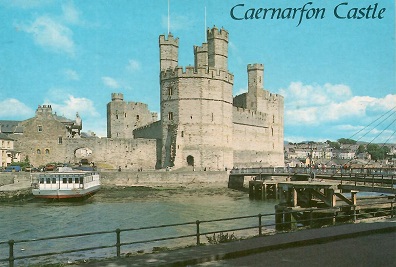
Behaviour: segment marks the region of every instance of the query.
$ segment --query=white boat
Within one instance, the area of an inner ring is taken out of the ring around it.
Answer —
[[[69,167],[60,167],[57,172],[50,172],[39,174],[32,184],[33,188],[32,189],[33,196],[37,198],[48,199],[57,199],[61,200],[74,199],[81,199],[94,195],[100,188],[100,176],[98,172],[93,170],[89,171],[75,170]]]

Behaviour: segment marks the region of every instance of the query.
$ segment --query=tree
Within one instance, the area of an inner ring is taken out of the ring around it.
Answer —
[[[367,151],[366,150],[365,146],[361,144],[361,146],[360,144],[357,150],[357,154],[363,153]]]
[[[337,142],[328,141],[328,145],[333,148],[336,149],[340,149],[340,144]]]
[[[384,146],[380,147],[379,145],[375,144],[368,144],[367,147],[367,152],[372,156],[370,157],[374,160],[381,160],[385,159],[386,156],[389,151],[389,148]]]
[[[353,140],[354,139],[345,138],[341,138],[337,140],[340,144],[352,144],[350,145],[356,144],[357,141]]]

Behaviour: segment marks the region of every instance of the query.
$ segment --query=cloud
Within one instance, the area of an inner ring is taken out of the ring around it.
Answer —
[[[78,81],[80,79],[78,73],[76,71],[69,69],[65,69],[63,72],[65,76],[68,80]]]
[[[66,99],[65,99],[61,102],[55,103],[50,100],[46,100],[45,102],[51,105],[54,111],[56,111],[58,115],[61,115],[71,119],[75,118],[77,111],[84,120],[84,116],[89,117],[96,117],[100,115],[96,110],[92,101],[92,100],[86,98],[80,97],[76,97],[69,94]]]
[[[0,108],[1,106],[0,113],[0,117],[6,118],[10,117],[11,118],[25,118],[34,114],[34,111],[23,103],[16,99],[12,98],[9,98],[2,101],[0,101]]]
[[[62,4],[63,18],[66,23],[74,24],[78,24],[80,21],[80,11],[76,9],[73,3],[74,2],[69,2],[63,5]]]
[[[61,23],[48,16],[43,16],[36,18],[36,20],[29,25],[23,25],[19,26],[21,30],[31,34],[36,44],[43,47],[55,52],[62,53],[64,52],[72,56],[75,54],[75,45],[73,39],[73,33],[68,27]]]
[[[110,77],[102,77],[102,81],[104,84],[106,86],[110,88],[118,88],[120,87],[118,82],[114,79]]]
[[[140,62],[136,60],[132,59],[130,59],[127,66],[126,67],[127,70],[131,72],[134,72],[140,70],[141,66]]]
[[[285,97],[285,119],[288,124],[317,124],[333,122],[338,122],[343,120],[352,118],[356,119],[365,117],[369,111],[387,111],[395,105],[396,101],[396,95],[388,95],[383,98],[377,98],[369,96],[353,96],[350,88],[346,85],[341,84],[333,85],[328,83],[323,85],[305,85],[300,82],[292,82],[288,88],[279,90],[279,93]]]
[[[375,142],[386,141],[392,129],[384,130],[388,127],[394,127],[391,116],[394,118],[395,110],[388,112],[396,106],[396,95],[389,94],[383,97],[363,96],[353,95],[351,89],[347,85],[339,84],[334,85],[327,83],[323,85],[314,84],[312,85],[307,85],[300,82],[292,82],[287,88],[279,90],[279,93],[284,96],[285,104],[285,140],[292,140],[296,141],[309,140],[316,140],[318,136],[325,137],[325,139],[336,140],[343,137],[358,140],[370,141],[378,135],[379,135]],[[376,121],[380,116],[386,114],[381,120]]]

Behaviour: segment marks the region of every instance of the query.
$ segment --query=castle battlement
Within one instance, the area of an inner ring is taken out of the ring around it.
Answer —
[[[212,29],[208,29],[207,32],[207,36],[208,40],[213,38],[222,39],[228,42],[228,32],[224,29],[218,29],[218,28],[214,26]]]
[[[264,70],[264,65],[262,64],[256,63],[254,64],[249,64],[247,65],[247,69],[248,71],[253,70]]]
[[[178,78],[199,78],[218,79],[223,80],[232,84],[234,79],[234,75],[226,71],[214,68],[198,67],[197,69],[193,66],[188,66],[184,68],[179,66],[174,69],[168,69],[161,72],[160,76],[162,80]]]
[[[262,90],[264,91],[264,99],[271,101],[275,101],[274,102],[281,100],[282,102],[283,100],[284,99],[282,95],[270,93],[270,92],[266,90]]]
[[[121,93],[112,93],[111,96],[112,101],[123,101],[123,94]]]
[[[207,43],[203,43],[202,46],[194,46],[194,53],[197,53],[208,52],[208,45]]]
[[[135,107],[137,108],[141,108],[148,109],[148,105],[146,103],[138,102],[131,101],[127,102],[127,105],[132,107],[135,108]]]
[[[159,38],[159,44],[162,45],[171,45],[178,46],[179,44],[179,38],[174,38],[172,34],[170,32],[167,37],[167,39],[165,35],[160,35]]]
[[[233,123],[242,124],[267,128],[269,126],[268,121],[268,114],[266,113],[238,107],[233,106]]]

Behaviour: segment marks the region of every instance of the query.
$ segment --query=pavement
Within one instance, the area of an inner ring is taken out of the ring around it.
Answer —
[[[128,266],[188,266],[247,257],[253,257],[257,254],[270,251],[322,244],[354,238],[359,238],[373,235],[386,234],[390,234],[394,235],[396,231],[396,219],[381,222],[367,223],[362,222],[354,224],[347,224],[323,228],[310,229],[293,232],[283,233],[267,236],[256,237],[239,241],[214,245],[197,246],[163,252],[111,259],[100,261],[86,263],[77,265],[86,267],[91,266],[107,267]],[[318,259],[322,255],[317,255]],[[254,265],[244,265],[247,266],[256,266]]]

